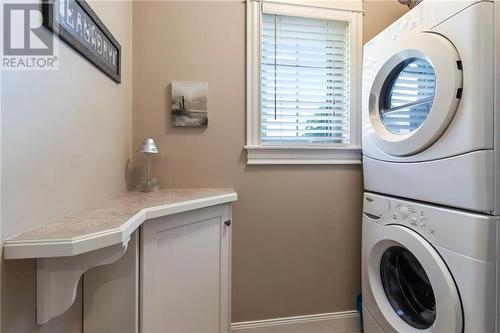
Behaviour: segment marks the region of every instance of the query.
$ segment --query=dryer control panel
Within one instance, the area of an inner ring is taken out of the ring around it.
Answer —
[[[387,33],[391,36],[392,40],[397,40],[401,34],[420,28],[417,30],[425,30],[427,27],[424,22],[426,6],[418,6],[413,10],[409,12],[394,23],[386,29]]]

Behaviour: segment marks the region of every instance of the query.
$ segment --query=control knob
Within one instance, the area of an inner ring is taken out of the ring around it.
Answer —
[[[409,211],[408,207],[404,206],[400,208],[400,213],[402,217],[402,218],[406,219],[409,215]]]

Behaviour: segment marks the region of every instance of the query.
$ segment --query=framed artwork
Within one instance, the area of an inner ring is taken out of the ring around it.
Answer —
[[[50,0],[48,1],[42,1],[43,25],[90,62],[96,67],[115,81],[121,83],[121,46],[85,0]]]
[[[208,127],[208,82],[180,81],[173,81],[171,84],[171,98],[172,120],[172,126],[177,127]]]

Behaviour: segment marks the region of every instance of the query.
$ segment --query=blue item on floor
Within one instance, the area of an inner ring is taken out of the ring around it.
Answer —
[[[361,325],[363,325],[363,321],[362,304],[362,295],[361,293],[357,295],[356,302],[356,307],[358,312],[360,316]]]

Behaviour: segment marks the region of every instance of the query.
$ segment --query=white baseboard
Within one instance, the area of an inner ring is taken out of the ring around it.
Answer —
[[[340,312],[319,314],[271,319],[231,323],[231,332],[238,333],[336,333],[359,332],[361,331],[360,319],[357,311],[346,311]]]

